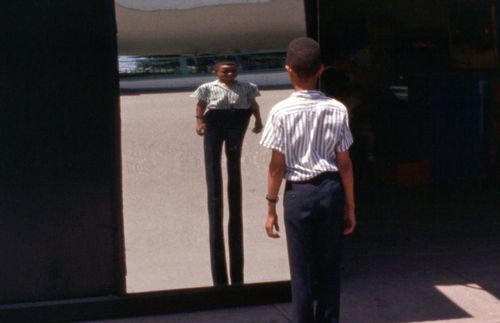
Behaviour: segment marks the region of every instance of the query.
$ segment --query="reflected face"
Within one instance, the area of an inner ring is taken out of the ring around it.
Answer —
[[[238,69],[236,65],[230,64],[221,64],[223,65],[219,65],[215,70],[214,68],[214,73],[222,83],[233,83],[236,78],[238,74]]]

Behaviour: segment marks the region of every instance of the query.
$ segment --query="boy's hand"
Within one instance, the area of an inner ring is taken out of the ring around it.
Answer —
[[[269,238],[278,238],[280,237],[279,232],[279,228],[277,216],[276,214],[269,214],[265,225],[266,232]]]
[[[355,213],[353,208],[346,207],[345,211],[344,212],[344,220],[345,222],[344,235],[348,235],[352,234],[356,226],[356,220]]]
[[[252,133],[253,132],[257,134],[261,132],[263,128],[262,120],[258,119],[255,121],[254,128],[252,129]]]
[[[198,122],[196,126],[196,132],[199,136],[203,136],[204,135],[206,126],[204,122]]]

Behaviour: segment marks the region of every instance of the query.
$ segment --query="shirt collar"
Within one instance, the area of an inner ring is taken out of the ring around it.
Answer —
[[[214,81],[215,85],[219,86],[225,89],[228,89],[228,87],[227,87],[218,79]],[[235,87],[236,86],[239,84],[238,80],[235,80],[234,83]]]
[[[296,91],[292,93],[293,98],[294,97],[303,98],[316,98],[323,97],[324,95],[321,91],[317,90],[303,90],[301,91]]]

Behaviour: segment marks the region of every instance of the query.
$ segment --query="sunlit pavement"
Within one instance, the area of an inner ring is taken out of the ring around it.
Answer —
[[[195,100],[189,96],[191,92],[155,93],[121,96],[124,219],[127,266],[127,291],[138,292],[210,286],[212,282],[210,270],[208,239],[208,222],[203,154],[203,138],[195,134]],[[267,238],[264,229],[267,203],[264,198],[267,187],[267,170],[270,153],[258,144],[261,135],[250,132],[253,120],[246,135],[242,155],[244,245],[245,251],[245,282],[252,283],[285,280],[289,278],[285,239],[274,240]],[[258,98],[264,119],[273,104],[292,93],[288,90],[262,91],[262,96]],[[226,184],[225,165],[223,161],[223,177]],[[224,211],[229,210],[225,204]]]

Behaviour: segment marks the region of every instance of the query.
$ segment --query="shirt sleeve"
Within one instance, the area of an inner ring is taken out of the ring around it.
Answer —
[[[264,128],[263,134],[261,138],[260,143],[263,147],[270,149],[276,150],[284,154],[285,153],[284,144],[285,146],[284,139],[284,132],[283,127],[279,119],[271,111],[271,112]]]
[[[348,115],[346,113],[345,115],[341,126],[340,133],[340,138],[335,150],[339,152],[347,151],[353,143],[353,139],[352,134],[349,127],[348,119]]]
[[[206,86],[202,85],[201,85],[189,96],[195,98],[199,101],[208,102],[209,97],[208,96],[208,89]]]
[[[253,83],[249,83],[248,99],[249,98],[253,98],[257,97],[261,95],[260,93],[257,85]]]

